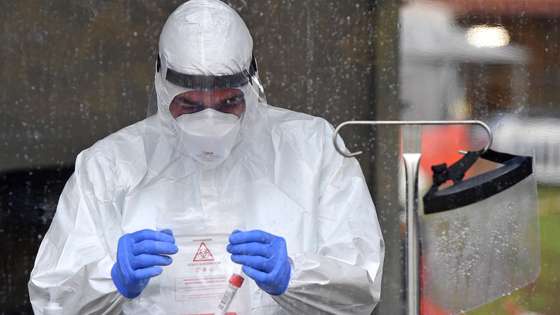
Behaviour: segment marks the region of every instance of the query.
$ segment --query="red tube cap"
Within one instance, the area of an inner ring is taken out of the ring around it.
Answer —
[[[237,288],[240,288],[242,285],[244,281],[244,279],[241,275],[237,274],[234,274],[230,277],[229,282],[230,284]]]

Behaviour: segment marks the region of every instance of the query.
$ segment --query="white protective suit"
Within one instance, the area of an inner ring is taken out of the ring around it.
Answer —
[[[157,222],[164,211],[177,210],[188,223],[210,234],[229,219],[243,222],[243,229],[260,229],[285,238],[292,265],[291,281],[285,294],[273,297],[258,288],[252,280],[247,279],[251,314],[370,314],[380,297],[384,245],[374,206],[358,162],[354,159],[345,159],[336,152],[332,144],[333,128],[323,119],[270,106],[261,102],[249,84],[241,88],[245,94],[246,106],[237,143],[228,158],[217,167],[205,168],[192,158],[169,111],[169,103],[175,94],[163,78],[168,68],[187,74],[220,76],[247,71],[252,61],[252,39],[245,25],[236,12],[218,0],[192,0],[182,5],[171,15],[164,28],[160,40],[161,69],[155,77],[159,113],[110,135],[79,154],[76,161],[75,172],[66,185],[60,199],[55,217],[40,247],[29,284],[30,299],[36,314],[41,314],[50,297],[64,307],[64,314],[158,314],[166,305],[158,305],[157,293],[160,277],[154,277],[140,296],[130,300],[118,293],[111,279],[111,267],[115,263],[118,240],[123,234],[145,229],[158,229]]]

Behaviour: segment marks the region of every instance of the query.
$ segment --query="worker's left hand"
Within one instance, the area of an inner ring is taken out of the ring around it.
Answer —
[[[289,283],[291,271],[291,267],[287,252],[286,242],[283,238],[258,230],[244,232],[240,231],[234,231],[229,238],[230,243],[227,247],[227,251],[232,254],[231,258],[233,262],[243,265],[242,269],[245,274],[254,280],[259,287],[266,292],[272,295],[282,295],[286,290]]]

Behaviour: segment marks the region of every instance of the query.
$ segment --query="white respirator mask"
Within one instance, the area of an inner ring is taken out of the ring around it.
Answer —
[[[241,126],[241,119],[233,114],[224,113],[211,109],[206,109],[199,112],[188,114],[184,114],[176,118],[177,124],[181,132],[180,140],[183,144],[190,156],[197,161],[208,167],[214,167],[222,163],[230,154],[235,145],[238,143]]]

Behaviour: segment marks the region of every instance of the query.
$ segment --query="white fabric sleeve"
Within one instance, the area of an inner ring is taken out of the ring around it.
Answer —
[[[318,251],[313,253],[299,253],[292,257],[293,269],[288,290],[282,296],[273,296],[274,300],[290,313],[313,314],[371,314],[380,297],[382,269],[384,254],[384,243],[374,206],[360,167],[356,160],[344,158],[335,151],[332,142],[332,127],[328,126],[324,137],[325,141],[323,149],[323,167],[321,177],[319,206],[317,219],[319,224]]]
[[[108,213],[115,213],[112,195],[114,191],[114,177],[112,164],[98,154],[94,155],[87,151],[81,153],[77,159],[74,173],[66,184],[58,204],[55,216],[40,246],[28,286],[31,303],[35,314],[43,314],[43,309],[49,301],[50,294],[64,308],[64,314],[117,314],[121,312],[121,305],[124,299],[117,291],[111,279],[110,271],[114,262],[114,255],[103,240],[105,220],[101,219]]]

